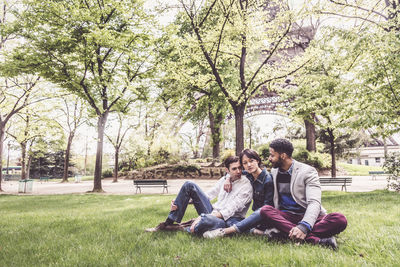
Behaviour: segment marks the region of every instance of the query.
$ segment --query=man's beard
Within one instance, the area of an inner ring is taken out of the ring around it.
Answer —
[[[278,162],[272,163],[273,168],[280,168],[282,166],[282,162],[283,162],[281,158],[278,159],[280,160],[276,161]]]

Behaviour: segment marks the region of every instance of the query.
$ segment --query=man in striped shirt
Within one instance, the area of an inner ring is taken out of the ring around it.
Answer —
[[[292,159],[293,146],[287,139],[277,139],[271,142],[269,150],[270,152],[269,160],[272,164],[273,168],[271,172],[274,184],[274,206],[268,205],[261,208],[260,215],[269,227],[274,227],[289,238],[296,241],[305,241],[313,244],[317,244],[327,246],[333,249],[337,248],[336,240],[333,236],[343,231],[347,225],[347,221],[345,216],[339,213],[333,213],[327,214],[325,209],[321,206],[321,190],[318,173],[315,168]]]

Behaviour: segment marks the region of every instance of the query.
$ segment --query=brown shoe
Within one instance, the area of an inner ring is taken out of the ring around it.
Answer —
[[[184,227],[179,224],[176,224],[166,225],[164,221],[157,226],[153,228],[149,228],[145,229],[146,232],[150,232],[167,231],[183,231],[184,229]]]
[[[161,222],[160,224],[153,228],[148,228],[144,230],[147,232],[155,232],[164,230],[166,227],[165,222]]]

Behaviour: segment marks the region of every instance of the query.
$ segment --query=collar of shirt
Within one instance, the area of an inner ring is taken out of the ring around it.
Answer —
[[[278,167],[278,172],[281,174],[289,174],[291,176],[293,171],[294,159],[291,165],[287,171],[283,171],[279,168]]]
[[[252,184],[256,182],[262,184],[264,184],[267,174],[267,172],[266,168],[264,168],[255,181],[254,178],[251,174],[246,171],[243,172],[245,173],[247,178],[249,179]]]

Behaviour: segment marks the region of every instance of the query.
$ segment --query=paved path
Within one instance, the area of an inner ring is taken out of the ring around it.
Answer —
[[[41,195],[64,194],[82,194],[93,189],[93,181],[83,181],[80,183],[68,182],[70,183],[48,182],[42,182],[34,180],[33,185],[32,193],[19,194],[22,195]],[[386,176],[378,176],[376,180],[372,180],[370,176],[354,176],[352,185],[347,188],[349,192],[363,192],[372,191],[378,189],[383,189],[387,186]],[[118,183],[112,183],[112,179],[104,179],[102,182],[103,189],[106,194],[129,195],[135,194],[135,189],[131,180],[125,180],[121,179]],[[19,181],[3,181],[2,186],[3,190],[0,194],[18,194]],[[186,180],[182,179],[174,179],[168,180],[169,190],[169,194],[177,194],[180,188]],[[193,180],[203,189],[206,190],[212,187],[216,180],[206,179]],[[162,194],[162,187],[157,187],[155,188],[142,188],[142,194]],[[341,186],[322,186],[323,191],[334,191],[341,190]]]

